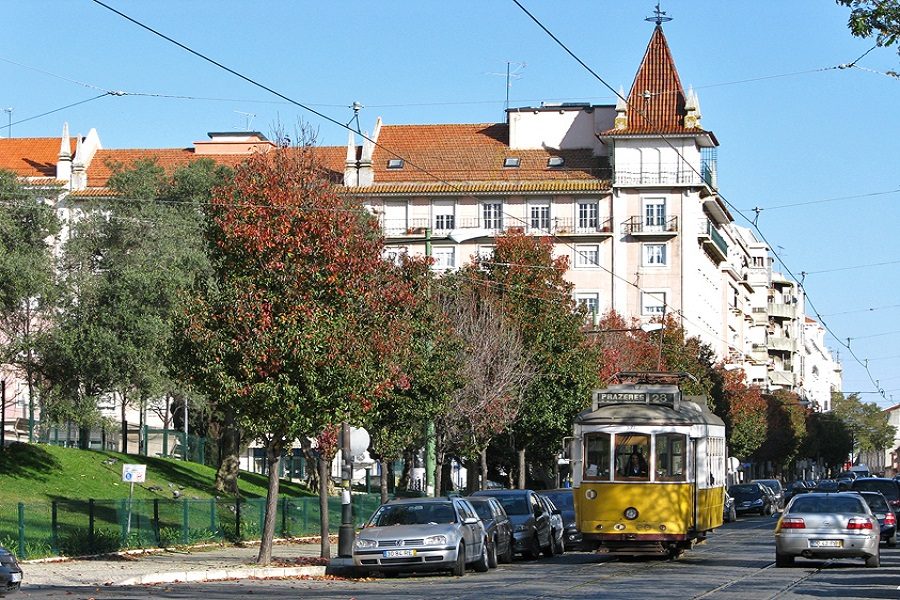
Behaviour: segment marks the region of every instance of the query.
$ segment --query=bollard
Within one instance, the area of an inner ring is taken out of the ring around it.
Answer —
[[[183,513],[182,536],[182,540],[185,545],[188,545],[189,541],[189,508],[188,499],[185,498],[183,501]]]
[[[153,499],[153,506],[154,512],[153,521],[153,525],[156,543],[157,547],[161,547],[161,535],[160,531],[159,510],[159,499]]]
[[[25,544],[25,507],[24,503],[19,502],[17,507],[18,509],[18,528],[19,558],[27,559]]]
[[[58,505],[57,501],[52,501],[51,506],[51,551],[55,554],[59,555],[58,532]]]
[[[89,540],[90,553],[93,553],[95,548],[95,503],[94,499],[89,499],[88,504],[89,519],[88,542]]]

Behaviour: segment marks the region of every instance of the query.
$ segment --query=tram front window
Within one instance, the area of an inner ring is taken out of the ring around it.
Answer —
[[[584,436],[585,442],[584,479],[605,480],[609,481],[610,449],[610,435],[605,433],[589,433]]]
[[[645,434],[616,434],[616,471],[618,480],[649,480],[649,476],[650,436]]]
[[[685,481],[685,436],[681,434],[657,434],[656,439],[656,450],[657,454],[656,467],[656,481]]]

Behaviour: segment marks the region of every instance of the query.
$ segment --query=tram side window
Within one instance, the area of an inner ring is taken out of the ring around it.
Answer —
[[[656,438],[657,461],[656,466],[657,471],[656,476],[656,481],[685,481],[685,450],[686,444],[684,435],[678,434],[658,434]]]
[[[610,448],[610,435],[605,433],[591,433],[585,435],[584,479],[596,479],[609,480]]]
[[[645,434],[616,434],[616,464],[617,480],[649,480],[650,436]]]

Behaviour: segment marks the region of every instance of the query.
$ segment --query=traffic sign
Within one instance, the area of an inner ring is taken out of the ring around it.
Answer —
[[[123,464],[122,481],[129,483],[144,483],[146,479],[146,465],[140,464]]]

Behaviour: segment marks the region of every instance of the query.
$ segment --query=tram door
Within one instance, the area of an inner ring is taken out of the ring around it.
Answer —
[[[691,437],[690,442],[691,449],[693,478],[692,485],[692,533],[696,535],[698,528],[700,491],[699,460],[699,439]]]

